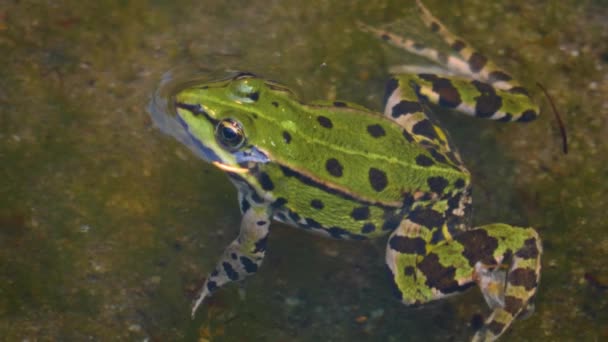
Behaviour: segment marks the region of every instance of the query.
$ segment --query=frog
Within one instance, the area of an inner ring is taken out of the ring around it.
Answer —
[[[422,56],[437,64],[441,71],[395,74],[387,81],[383,113],[346,101],[325,101],[303,102],[286,86],[250,72],[237,72],[220,79],[189,83],[174,93],[169,118],[176,129],[170,133],[187,145],[200,157],[225,173],[236,188],[242,217],[238,236],[229,244],[205,279],[192,305],[193,318],[203,301],[224,286],[245,279],[258,271],[265,257],[271,221],[276,221],[329,238],[347,240],[387,239],[385,260],[393,293],[404,305],[417,306],[460,293],[474,286],[478,287],[491,311],[473,337],[472,341],[493,341],[499,338],[516,319],[531,313],[540,278],[542,246],[538,232],[533,228],[500,223],[471,226],[472,202],[471,177],[449,135],[432,115],[434,110],[443,108],[481,118],[504,122],[528,122],[538,118],[539,110],[526,89],[479,51],[447,29],[421,2],[416,1],[420,16],[426,27],[439,36],[455,53],[445,54],[410,39],[359,22],[360,30],[406,51]]]

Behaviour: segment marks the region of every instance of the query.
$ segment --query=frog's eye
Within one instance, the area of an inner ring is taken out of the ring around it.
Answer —
[[[230,85],[231,92],[239,101],[243,101],[251,103],[257,101],[259,97],[259,91],[261,84],[261,80],[252,77],[247,75],[248,76],[243,76],[244,78],[235,79]]]
[[[238,121],[231,119],[222,119],[217,125],[215,131],[216,138],[220,144],[226,148],[231,151],[237,150],[242,147],[245,142],[245,135],[243,129],[241,125]]]

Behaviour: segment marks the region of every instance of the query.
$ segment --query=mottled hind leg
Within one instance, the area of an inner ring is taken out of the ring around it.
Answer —
[[[469,73],[461,70],[466,69],[467,61],[456,55],[446,54],[434,48],[426,46],[426,45],[407,37],[403,37],[394,33],[359,22],[358,26],[361,31],[369,33],[396,47],[407,51],[411,53],[425,58],[441,67],[437,69],[432,69],[432,67],[412,65],[405,66],[406,70],[395,68],[398,73],[404,73],[398,71],[405,71],[405,73],[429,73],[446,75],[447,74],[453,74],[468,75]]]
[[[267,237],[269,230],[270,218],[266,206],[256,206],[251,203],[240,195],[241,209],[243,213],[239,235],[225,250],[214,270],[207,276],[206,280],[193,304],[191,316],[194,317],[197,309],[204,299],[217,289],[231,282],[241,280],[250,275],[254,274],[262,263],[265,254]]]
[[[448,70],[492,85],[493,88],[504,90],[509,90],[512,92],[527,93],[527,91],[504,70],[495,65],[491,60],[460,37],[454,34],[442,24],[440,20],[433,16],[420,0],[416,0],[420,13],[420,17],[427,27],[436,34],[457,54],[439,62],[445,66]]]
[[[430,149],[433,156],[437,156],[437,161],[441,163],[451,163],[455,166],[461,168],[463,172],[468,172],[462,165],[461,159],[456,149],[452,144],[449,134],[441,128],[440,124],[431,116],[426,104],[419,93],[420,86],[424,81],[417,75],[398,75],[389,80],[386,86],[384,115],[396,122],[404,128],[404,135],[407,139]]]
[[[536,292],[540,275],[540,259],[542,251],[539,237],[535,230],[502,224],[492,224],[460,232],[451,239],[443,240],[435,244],[430,243],[430,233],[438,227],[424,227],[405,220],[391,235],[388,242],[386,254],[386,262],[391,272],[396,292],[403,303],[410,305],[424,303],[460,292],[476,284],[480,287],[482,293],[492,311],[486,320],[483,327],[475,334],[473,341],[494,341],[508,328],[515,318],[531,310],[531,302]]]
[[[386,263],[390,271],[393,282],[395,293],[402,302],[407,305],[419,305],[457,293],[474,285],[472,276],[473,270],[466,258],[460,254],[463,247],[445,239],[435,244],[431,244],[433,231],[440,227],[425,227],[405,219],[400,226],[393,232],[389,238],[386,250]]]
[[[493,224],[477,228],[472,231],[463,233],[460,239],[467,250],[467,246],[473,247],[481,237],[474,237],[470,232],[479,231],[485,231],[486,236],[480,239],[488,241],[486,245],[492,247],[496,240],[496,246],[491,254],[498,264],[494,265],[480,260],[475,265],[474,277],[492,311],[482,328],[475,335],[472,341],[494,341],[508,328],[515,318],[530,314],[534,307],[532,301],[536,293],[540,278],[542,248],[540,239],[535,229],[509,226],[504,224]]]
[[[527,91],[505,71],[497,66],[488,58],[462,39],[452,33],[418,0],[417,4],[420,11],[420,17],[428,28],[440,37],[453,50],[453,54],[447,54],[404,37],[359,23],[360,28],[392,44],[409,52],[419,55],[439,64],[442,68],[436,71],[428,68],[410,68],[405,71],[417,74],[418,80],[412,79],[414,75],[405,77],[405,84],[401,84],[403,90],[413,82],[417,96],[437,105],[482,118],[510,122],[514,121],[525,122],[533,120],[539,115],[539,109]],[[390,80],[389,86],[393,83],[398,81]]]

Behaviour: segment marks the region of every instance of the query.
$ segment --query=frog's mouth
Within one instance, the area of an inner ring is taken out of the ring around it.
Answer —
[[[267,153],[255,147],[251,146],[244,150],[243,150],[232,153],[235,161],[234,165],[229,165],[224,163],[220,161],[214,161],[211,163],[225,172],[240,173],[240,174],[249,172],[252,166],[256,164],[264,164],[270,162],[270,159]]]
[[[240,174],[249,172],[249,169],[227,165],[217,161],[213,161],[212,164],[222,170],[226,172],[235,173],[240,173]]]

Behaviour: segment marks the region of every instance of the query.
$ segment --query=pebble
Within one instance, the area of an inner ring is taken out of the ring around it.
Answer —
[[[384,309],[380,308],[371,312],[371,315],[370,315],[372,319],[376,319],[381,318],[384,314]]]
[[[301,300],[295,297],[288,297],[286,298],[285,299],[285,304],[288,306],[293,307],[297,306],[301,304]]]
[[[131,324],[130,326],[129,324],[128,330],[132,332],[141,332],[142,330],[141,326],[137,324]]]

